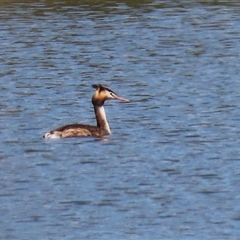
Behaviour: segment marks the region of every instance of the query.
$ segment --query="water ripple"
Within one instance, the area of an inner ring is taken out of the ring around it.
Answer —
[[[187,239],[210,238],[239,239],[239,196],[238,191],[240,180],[239,158],[240,108],[238,99],[239,79],[239,4],[235,1],[164,1],[143,1],[133,1],[85,1],[31,2],[1,1],[1,38],[0,51],[1,101],[0,170],[1,178],[0,204],[2,229],[0,239],[80,239],[155,239]],[[46,141],[41,137],[44,132],[64,124],[78,122],[95,124],[91,101],[92,83],[102,83],[132,101],[125,104],[106,102],[106,111],[113,135],[105,139],[67,139],[63,141]]]

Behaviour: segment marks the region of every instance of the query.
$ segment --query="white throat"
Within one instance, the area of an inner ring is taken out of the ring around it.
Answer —
[[[103,106],[94,106],[94,109],[97,122],[97,126],[102,129],[106,131],[107,134],[111,134],[111,133],[109,125],[107,121],[105,110]]]

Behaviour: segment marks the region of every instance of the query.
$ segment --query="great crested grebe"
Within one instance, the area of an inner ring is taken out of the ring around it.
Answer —
[[[112,99],[116,99],[122,101],[128,102],[129,100],[118,96],[111,90],[110,89],[99,84],[93,84],[92,87],[96,89],[96,90],[92,97],[92,102],[94,109],[95,114],[97,123],[97,126],[93,126],[82,124],[72,124],[63,126],[49,132],[45,133],[43,137],[47,139],[63,138],[78,137],[87,137],[85,136],[101,137],[112,134],[111,133],[110,128],[108,123],[103,105],[104,105],[105,100]]]

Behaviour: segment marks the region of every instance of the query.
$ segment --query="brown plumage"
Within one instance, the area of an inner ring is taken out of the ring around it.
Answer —
[[[72,124],[63,126],[49,132],[45,133],[43,137],[48,139],[59,138],[82,137],[92,136],[97,137],[102,137],[111,134],[110,128],[108,124],[105,112],[103,105],[104,105],[105,100],[114,99],[115,99],[126,102],[130,100],[117,96],[112,90],[99,84],[95,84],[91,86],[96,89],[96,90],[92,97],[92,102],[94,109],[95,114],[97,123],[97,126],[93,126],[82,124]]]

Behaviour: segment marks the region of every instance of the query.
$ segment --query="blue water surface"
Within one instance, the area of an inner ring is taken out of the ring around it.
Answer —
[[[2,1],[0,5],[0,83],[1,106],[0,119],[1,128],[0,135],[0,238],[5,240],[16,239],[72,239],[107,239],[137,239],[141,240],[158,239],[239,239],[240,231],[240,139],[240,78],[240,9],[238,4],[233,2],[167,1],[97,1],[44,1],[28,2]],[[132,100],[128,103],[106,102],[105,106],[112,134],[108,139],[78,138],[50,141],[42,138],[43,133],[65,124],[77,122],[95,125],[91,101],[93,83],[102,83],[120,95]]]

